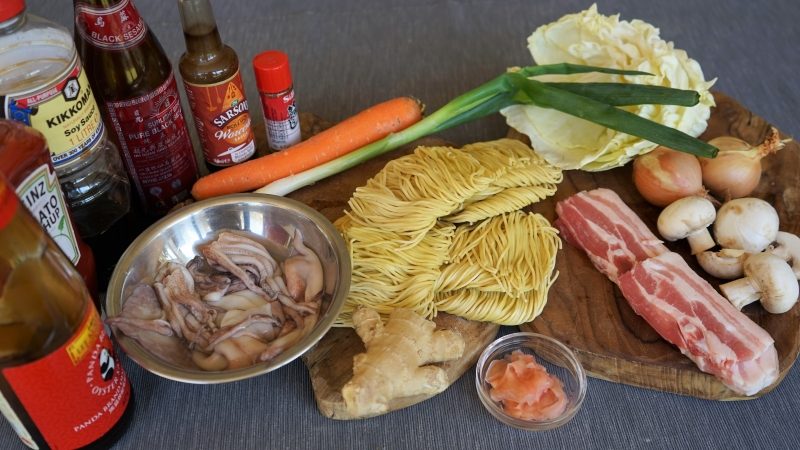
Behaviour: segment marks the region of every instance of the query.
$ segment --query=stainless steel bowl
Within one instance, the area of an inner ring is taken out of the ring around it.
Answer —
[[[212,240],[222,230],[240,230],[263,236],[269,225],[291,225],[300,229],[307,246],[315,251],[321,260],[325,275],[325,292],[318,322],[308,335],[272,360],[245,368],[215,372],[180,367],[154,355],[134,340],[115,330],[115,336],[124,352],[145,369],[163,377],[183,382],[207,384],[240,380],[272,371],[292,361],[309,349],[329,330],[343,306],[350,284],[351,266],[348,252],[342,238],[330,221],[316,211],[299,202],[285,198],[261,194],[236,194],[197,202],[171,213],[145,230],[127,249],[119,261],[112,275],[107,292],[106,311],[109,317],[119,315],[123,301],[139,283],[151,283],[160,265],[167,261],[174,261],[184,264],[198,254],[197,245]]]

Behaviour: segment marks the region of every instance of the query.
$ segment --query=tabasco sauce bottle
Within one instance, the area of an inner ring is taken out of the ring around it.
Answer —
[[[160,44],[130,0],[74,0],[76,42],[87,73],[113,136],[118,143],[127,171],[146,212],[155,215],[164,214],[177,203],[189,197],[191,187],[198,175],[198,169],[171,65]]]
[[[179,0],[178,2],[187,49],[180,59],[179,67],[202,147],[206,164],[211,171],[245,161],[255,153],[255,144],[247,100],[245,96],[237,55],[232,48],[222,43],[208,0]]]

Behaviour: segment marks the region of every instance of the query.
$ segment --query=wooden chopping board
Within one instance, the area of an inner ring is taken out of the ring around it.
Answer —
[[[574,350],[590,376],[620,383],[714,400],[736,400],[754,398],[770,391],[784,378],[800,352],[800,305],[781,315],[768,314],[758,303],[745,307],[743,312],[762,327],[773,337],[778,355],[780,374],[778,381],[754,397],[744,397],[727,388],[713,376],[702,372],[673,346],[660,338],[648,324],[633,312],[614,284],[594,268],[584,252],[566,243],[556,262],[560,276],[550,292],[548,303],[541,316],[520,328],[554,337]],[[780,230],[797,234],[800,230],[800,147],[796,141],[790,141],[783,150],[762,160],[764,171],[760,184],[752,196],[763,198],[775,206],[780,218]],[[554,209],[555,203],[580,191],[603,187],[613,189],[654,231],[660,209],[645,202],[633,186],[630,165],[610,171],[596,173],[569,171],[554,197],[534,207],[552,221],[556,217]],[[707,130],[700,138],[706,140],[723,135],[736,136],[752,144],[761,143],[769,128],[769,124],[726,95],[715,92],[717,107],[713,109]],[[691,256],[685,241],[665,244],[685,258],[693,269],[703,276],[716,288],[721,281],[706,274]]]
[[[340,390],[352,376],[352,357],[365,351],[362,341],[351,328],[333,328],[313,347],[301,357],[309,370],[316,402],[321,413],[329,418],[345,420],[363,418],[354,417],[347,412]],[[418,145],[446,145],[443,140],[426,138],[367,162],[344,172],[292,193],[288,197],[298,200],[319,211],[333,222],[342,215],[348,201],[355,190],[383,168],[388,161],[409,153]],[[450,385],[475,364],[483,349],[496,337],[499,326],[488,323],[470,321],[454,316],[442,313],[435,320],[438,329],[445,328],[459,331],[465,342],[465,351],[461,358],[440,364],[446,373]],[[407,407],[425,400],[431,396],[422,395],[397,399],[389,404],[389,412]],[[324,129],[327,124],[315,117],[308,115],[303,117],[303,128]]]

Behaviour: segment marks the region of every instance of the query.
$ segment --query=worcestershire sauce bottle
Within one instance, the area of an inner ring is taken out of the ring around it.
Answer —
[[[247,101],[245,95],[237,55],[232,48],[222,43],[208,0],[178,0],[187,51],[181,56],[179,67],[202,147],[205,161],[209,171],[243,162],[252,157],[256,148]]]
[[[90,445],[106,447],[119,437],[127,426],[133,409],[130,385],[87,289],[77,271],[21,203],[4,177],[0,176],[0,410],[24,443],[32,448],[76,448]]]

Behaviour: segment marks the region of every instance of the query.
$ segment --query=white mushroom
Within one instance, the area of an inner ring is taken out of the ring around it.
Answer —
[[[690,196],[678,200],[667,206],[660,214],[657,223],[658,230],[662,237],[670,242],[686,238],[694,255],[714,247],[715,243],[708,230],[708,226],[715,221],[716,213],[714,206],[708,199],[698,196]]]
[[[707,251],[697,254],[697,259],[699,264],[708,274],[721,279],[733,279],[740,278],[743,274],[743,262],[750,254],[742,250],[732,249],[722,249],[717,252]]]
[[[775,241],[766,251],[780,257],[791,264],[796,277],[800,280],[800,237],[790,233],[784,232],[778,232]]]
[[[739,249],[751,253],[757,253],[766,249],[768,245],[775,241],[778,232],[779,220],[778,215],[774,207],[764,200],[753,198],[740,198],[729,201],[722,205],[717,215],[717,219],[714,225],[714,234],[719,245],[724,248]]]
[[[745,306],[759,299],[764,309],[771,313],[778,314],[788,311],[797,301],[800,294],[800,287],[792,269],[783,259],[768,253],[759,253],[746,258],[743,268],[746,277],[721,285],[720,289],[733,306],[740,310]]]

